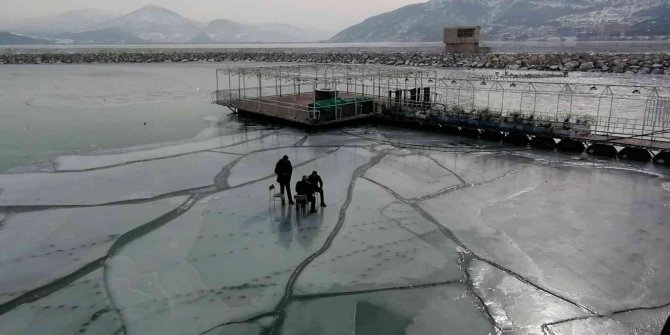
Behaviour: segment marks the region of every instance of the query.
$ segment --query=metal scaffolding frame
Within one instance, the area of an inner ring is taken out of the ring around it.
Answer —
[[[647,129],[657,130],[670,128],[670,118],[667,113],[669,108],[668,98],[661,95],[661,91],[658,87],[575,83],[564,80],[553,81],[552,77],[530,80],[509,76],[487,79],[465,75],[459,77],[455,72],[424,68],[343,64],[289,64],[261,66],[233,66],[216,70],[217,90],[211,94],[213,102],[233,108],[248,107],[253,103],[258,110],[275,108],[279,116],[279,111],[292,111],[288,117],[298,118],[297,114],[308,115],[312,121],[317,114],[314,107],[307,107],[304,100],[298,101],[299,96],[311,94],[310,105],[317,103],[316,91],[326,89],[334,91],[337,97],[363,97],[372,99],[375,113],[392,110],[410,115],[421,113],[437,114],[457,112],[475,114],[484,112],[502,117],[511,115],[515,118],[538,119],[559,122],[589,123],[592,131],[609,135],[630,134],[632,128],[642,136]],[[630,117],[632,111],[637,111],[639,117]],[[665,134],[654,138],[668,138]]]

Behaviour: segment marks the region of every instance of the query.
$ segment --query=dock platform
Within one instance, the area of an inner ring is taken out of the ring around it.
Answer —
[[[294,65],[244,66],[217,70],[217,90],[211,93],[213,103],[228,107],[237,114],[286,123],[312,130],[337,127],[347,124],[357,125],[374,120],[398,125],[457,132],[465,136],[499,140],[534,147],[612,156],[629,159],[670,162],[670,97],[663,95],[658,87],[615,85],[587,85],[580,83],[537,81],[525,81],[518,78],[497,77],[493,78],[440,77],[435,70],[430,69],[337,64],[296,64]],[[633,110],[644,117],[629,118]]]
[[[332,105],[333,114],[339,113],[330,117],[321,116],[324,108],[315,107],[315,93],[301,93],[259,98],[255,97],[240,99],[230,99],[215,101],[215,103],[231,108],[236,113],[242,116],[247,116],[288,123],[303,128],[317,129],[326,128],[347,124],[363,122],[376,116],[372,107],[364,111],[362,104],[356,102],[337,105]],[[356,99],[365,98],[354,94],[342,93],[337,96],[337,100],[352,101]],[[373,98],[367,98],[367,101],[374,102]]]

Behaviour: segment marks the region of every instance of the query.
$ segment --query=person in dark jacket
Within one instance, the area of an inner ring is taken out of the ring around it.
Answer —
[[[311,208],[310,213],[316,213],[315,203],[315,199],[314,194],[315,190],[312,184],[308,180],[307,176],[303,176],[301,181],[297,182],[295,190],[296,190],[296,194],[306,196],[307,202],[311,203]]]
[[[325,201],[324,200],[323,183],[322,178],[318,175],[317,171],[313,171],[311,175],[308,177],[308,181],[313,185],[314,190],[320,194],[321,203],[321,207],[326,207]]]
[[[286,188],[287,197],[291,206],[294,202],[291,193],[290,185],[293,168],[288,156],[284,155],[282,159],[277,162],[274,173],[277,175],[277,181],[280,186],[280,191],[283,195]]]

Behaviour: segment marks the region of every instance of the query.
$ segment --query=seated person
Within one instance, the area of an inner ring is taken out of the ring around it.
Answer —
[[[301,181],[297,182],[295,189],[296,194],[306,196],[307,202],[311,202],[311,208],[310,213],[316,213],[315,204],[315,200],[314,194],[315,190],[312,184],[309,183],[307,176],[303,176]]]
[[[324,202],[323,182],[321,178],[318,174],[317,171],[313,171],[311,175],[308,177],[308,181],[313,185],[314,190],[320,194],[321,202],[321,207],[326,207],[325,200]]]

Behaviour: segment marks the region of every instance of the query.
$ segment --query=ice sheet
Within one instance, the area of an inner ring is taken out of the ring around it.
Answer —
[[[356,129],[351,129],[335,130],[321,133],[311,134],[304,143],[305,146],[319,146],[324,145],[328,146],[335,145],[345,145],[350,147],[357,146],[369,146],[379,144],[380,140],[382,142],[386,140],[375,128],[364,128],[360,129],[354,128]]]
[[[422,217],[410,206],[399,202],[384,189],[364,179],[358,181],[354,189],[352,204],[346,214],[347,218],[346,222],[328,250],[307,267],[298,280],[296,288],[296,294],[311,294],[356,291],[377,288],[405,286],[447,281],[457,281],[461,279],[461,275],[457,245],[442,235],[435,225]]]
[[[459,177],[450,171],[439,165],[429,157],[415,155],[399,156],[389,155],[382,160],[379,164],[368,171],[366,177],[390,188],[404,198],[418,198],[422,196],[430,195],[446,189],[465,184]]]
[[[424,151],[442,165],[452,171],[466,181],[467,184],[476,184],[493,181],[513,171],[526,168],[533,164],[536,160],[512,154],[493,152],[472,152],[472,153],[458,152]]]
[[[614,314],[609,316],[612,319],[624,324],[629,327],[632,328],[645,331],[652,334],[662,334],[663,328],[670,315],[670,305],[666,305],[662,307],[653,309],[642,309],[623,312]]]
[[[119,316],[113,309],[114,307],[106,295],[105,285],[103,277],[103,270],[99,269],[73,282],[62,289],[35,301],[24,304],[0,316],[0,334],[6,335],[39,334],[61,335],[84,334],[114,334],[122,328],[123,324]]]
[[[652,333],[629,327],[626,325],[609,318],[589,318],[587,319],[577,320],[555,325],[551,325],[547,327],[552,334],[563,335],[570,335],[574,334],[585,335],[599,335],[603,334],[612,335],[616,335],[661,334],[659,333]]]
[[[111,166],[126,164],[134,162],[151,160],[182,155],[214,149],[237,145],[245,142],[254,140],[274,133],[274,131],[266,130],[268,131],[254,131],[193,141],[165,143],[159,146],[155,145],[148,146],[127,148],[123,150],[118,149],[113,151],[103,152],[97,155],[88,155],[62,156],[54,159],[55,169],[60,170],[77,171],[94,169]]]
[[[0,175],[0,188],[4,189],[0,194],[0,206],[27,206],[92,205],[140,199],[148,199],[179,191],[214,185],[214,179],[226,165],[238,158],[234,155],[210,152],[202,152],[194,154],[138,163],[98,170],[81,172],[11,174]]]
[[[339,219],[340,209],[345,203],[353,171],[370,160],[371,154],[363,149],[347,149],[340,150],[294,170],[294,176],[307,173],[315,169],[322,172],[330,206],[312,215],[297,214],[295,208],[269,202],[266,183],[259,182],[206,197],[194,205],[192,209],[149,235],[135,241],[110,260],[110,281],[114,298],[122,307],[130,334],[156,333],[167,334],[199,333],[226,322],[242,320],[263,312],[271,311],[282,297],[289,277],[299,263],[320,248]]]
[[[186,201],[187,197],[182,196],[134,205],[110,206],[87,208],[59,209],[15,214],[8,218],[0,232],[0,298],[0,303],[15,299],[27,290],[31,290],[59,279],[106,255],[112,244],[121,236],[140,226],[145,224],[178,207]]]
[[[246,154],[261,150],[264,150],[276,148],[284,148],[293,146],[299,143],[306,135],[302,133],[295,132],[288,130],[282,130],[282,131],[273,133],[273,134],[258,139],[245,142],[234,146],[214,149],[218,152],[241,154]]]
[[[276,162],[286,154],[289,158],[294,166],[307,162],[326,154],[331,151],[335,150],[338,148],[320,147],[303,148],[299,147],[290,147],[281,149],[272,149],[247,155],[236,164],[231,170],[228,179],[229,186],[235,186],[258,179],[274,175],[274,170]],[[292,179],[296,183],[301,177],[295,174]]]
[[[528,280],[562,296],[572,299],[601,313],[642,306],[656,306],[670,301],[670,287],[667,282],[670,272],[666,255],[670,254],[670,228],[667,218],[670,213],[670,192],[660,187],[665,180],[654,175],[629,170],[571,166],[526,169],[496,182],[467,188],[422,202],[421,206],[452,231],[466,245],[479,255],[514,271]]]
[[[372,335],[377,334],[405,334],[409,335],[458,334],[489,335],[494,333],[491,323],[478,311],[465,285],[461,283],[438,287],[408,290],[388,291],[340,296],[293,302],[289,306],[282,333],[296,335],[319,334],[323,335],[346,334]]]
[[[469,270],[475,292],[481,297],[498,326],[504,331],[512,331],[516,334],[542,334],[542,325],[553,322],[590,315],[588,311],[527,284],[495,267],[482,261],[474,260],[470,265]]]

